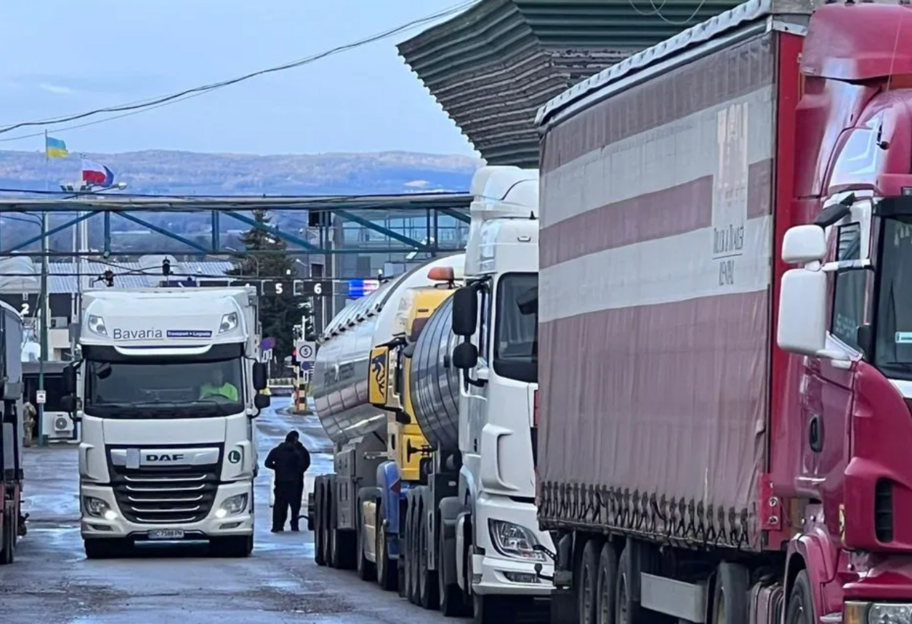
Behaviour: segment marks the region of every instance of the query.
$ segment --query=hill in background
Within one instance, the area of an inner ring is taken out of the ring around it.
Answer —
[[[264,194],[275,195],[310,195],[377,194],[432,191],[468,191],[472,173],[482,164],[479,160],[464,156],[393,152],[349,154],[341,153],[306,155],[274,155],[214,154],[158,150],[113,154],[88,154],[84,156],[112,168],[119,181],[128,183],[128,193],[147,194],[236,195]],[[75,154],[69,158],[46,162],[42,152],[0,151],[0,188],[43,190],[47,180],[53,191],[62,183],[79,181],[81,159]]]
[[[438,191],[468,191],[473,173],[483,162],[470,157],[402,152],[316,154],[312,155],[270,155],[216,154],[156,150],[114,154],[84,154],[87,158],[110,167],[118,182],[128,183],[126,194],[188,195],[353,195],[414,193]],[[47,162],[42,152],[0,151],[0,190],[58,190],[61,183],[79,183],[81,173],[80,154]],[[160,213],[144,215],[151,223],[192,239],[208,240],[208,216]],[[3,218],[0,247],[8,249],[35,236],[35,226],[21,217],[10,216]],[[145,228],[115,216],[114,249],[133,249],[136,243],[128,232],[141,232]],[[142,250],[150,247],[185,250],[184,246],[155,233],[142,237]],[[274,223],[298,230],[304,214],[276,213]],[[51,249],[70,250],[72,233],[65,231],[51,237]],[[92,218],[90,222],[90,245],[96,248],[101,244],[101,218]],[[222,219],[222,229],[247,228],[233,219]],[[64,222],[64,215],[51,215],[51,227]],[[38,243],[28,246],[37,250]]]

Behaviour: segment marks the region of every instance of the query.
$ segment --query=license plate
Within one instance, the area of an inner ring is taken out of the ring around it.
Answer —
[[[148,538],[151,540],[179,540],[184,538],[184,531],[176,529],[162,529],[160,530],[153,530],[149,531]]]

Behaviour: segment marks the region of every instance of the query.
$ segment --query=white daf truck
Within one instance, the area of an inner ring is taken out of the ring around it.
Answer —
[[[80,358],[64,372],[65,407],[83,426],[79,453],[81,529],[87,558],[116,557],[140,541],[208,540],[215,555],[245,557],[252,551],[254,528],[253,482],[258,468],[254,420],[270,399],[259,392],[267,386],[266,366],[259,361],[261,343],[256,292],[247,288],[156,289],[91,291],[83,296],[79,341]]]

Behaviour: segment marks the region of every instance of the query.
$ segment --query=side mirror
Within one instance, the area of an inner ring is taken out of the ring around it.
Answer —
[[[455,368],[465,370],[472,369],[477,365],[479,357],[478,350],[476,346],[470,342],[462,342],[455,347],[453,352],[452,361]]]
[[[821,261],[826,257],[827,247],[824,229],[817,225],[801,225],[790,228],[784,235],[781,253],[782,260],[789,264],[804,264]]]
[[[77,374],[75,366],[71,364],[67,366],[63,369],[62,382],[62,390],[64,394],[73,395],[77,392]]]
[[[65,412],[71,413],[75,412],[77,408],[77,404],[75,395],[71,394],[66,394],[60,398],[60,404],[62,408]]]
[[[252,370],[252,376],[253,386],[256,391],[260,391],[266,389],[268,385],[268,374],[266,364],[261,362],[254,362]]]
[[[270,406],[271,400],[269,396],[261,394],[257,394],[254,398],[254,405],[257,409],[261,410],[266,408]]]
[[[799,268],[786,271],[782,278],[779,301],[777,336],[778,345],[783,351],[813,356],[819,355],[825,351],[827,322],[827,275],[821,270],[811,270]],[[798,228],[792,228],[791,232]]]
[[[471,287],[463,287],[456,290],[453,295],[452,328],[454,334],[464,337],[470,337],[476,332],[477,326],[478,305],[477,298],[477,291]]]

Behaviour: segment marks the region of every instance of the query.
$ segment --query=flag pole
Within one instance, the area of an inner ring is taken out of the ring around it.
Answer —
[[[48,252],[47,229],[48,229],[47,210],[41,212],[41,267],[39,296],[40,322],[40,347],[38,389],[43,394],[45,390],[45,363],[48,358],[48,334],[49,314],[48,305],[49,301],[48,292],[48,277],[49,269],[47,256]],[[39,446],[48,446],[48,433],[44,427],[44,404],[38,402],[36,396],[38,422]],[[48,137],[47,131],[45,128],[45,192],[49,191],[50,168],[49,164]]]

